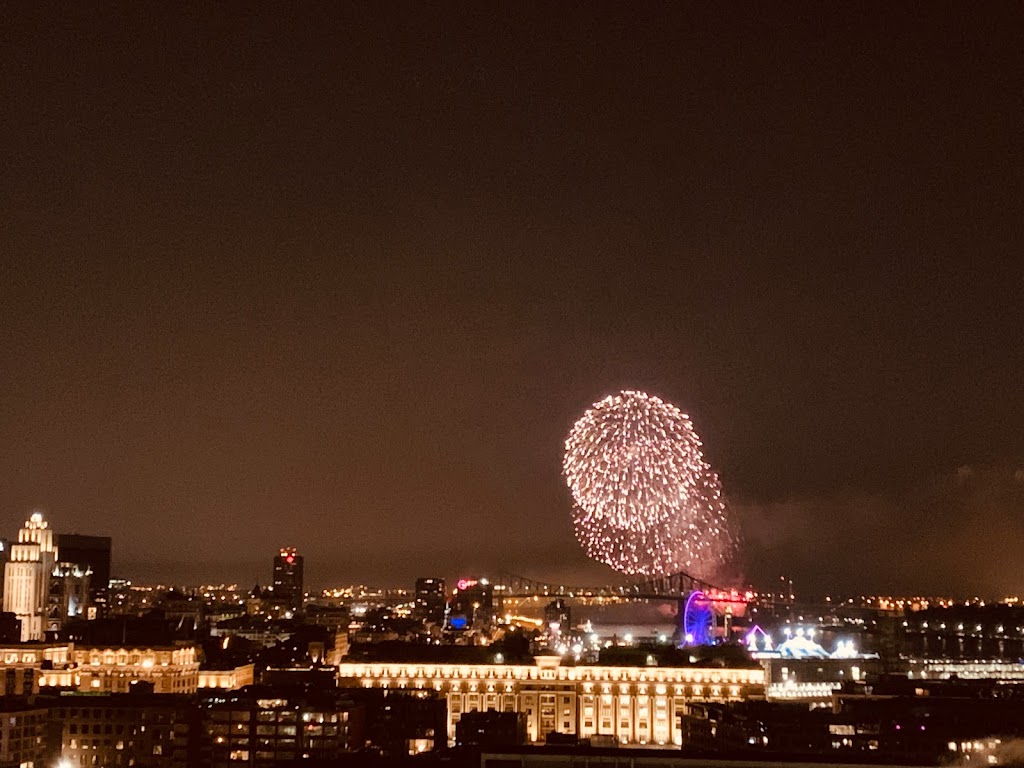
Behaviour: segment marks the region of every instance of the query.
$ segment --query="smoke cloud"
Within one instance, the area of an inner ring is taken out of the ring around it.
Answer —
[[[1018,593],[1024,583],[1024,563],[1019,555],[1024,545],[1024,468],[963,466],[895,493],[847,492],[766,503],[737,501],[732,504],[744,527],[748,578],[758,585],[772,584],[781,576],[794,577],[798,594],[886,592],[960,596],[970,594],[993,597]]]

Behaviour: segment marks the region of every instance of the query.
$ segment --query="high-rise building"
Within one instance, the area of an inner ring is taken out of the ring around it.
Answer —
[[[86,565],[84,568],[75,563],[64,562],[62,557],[60,562],[55,563],[50,582],[48,617],[45,626],[45,632],[59,632],[66,622],[71,619],[88,617],[91,600],[90,587],[91,571]]]
[[[462,579],[458,581],[451,600],[448,618],[448,627],[452,629],[483,628],[494,620],[493,587],[486,578],[478,579]]]
[[[428,623],[441,624],[444,620],[447,599],[444,580],[439,578],[421,577],[415,581],[415,595],[414,612],[415,618]]]
[[[107,593],[111,576],[111,557],[112,537],[102,536],[82,535],[76,534],[55,534],[56,545],[60,553],[60,561],[75,565],[83,572],[90,570],[92,574],[90,581],[90,592],[91,602],[103,605],[107,602]]]
[[[304,600],[303,583],[303,558],[294,547],[287,547],[281,549],[278,555],[274,557],[273,568],[273,602],[277,602],[295,614],[302,610]]]
[[[18,534],[18,542],[11,546],[10,558],[5,567],[3,606],[5,611],[15,613],[21,622],[21,641],[43,640],[50,594],[50,581],[58,551],[53,540],[53,533],[40,512],[34,512]]]

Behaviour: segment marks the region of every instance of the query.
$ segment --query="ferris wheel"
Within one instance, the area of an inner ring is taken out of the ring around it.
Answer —
[[[700,589],[690,593],[685,604],[682,619],[684,645],[691,646],[710,645],[714,643],[715,633],[715,621],[714,612],[711,600]]]

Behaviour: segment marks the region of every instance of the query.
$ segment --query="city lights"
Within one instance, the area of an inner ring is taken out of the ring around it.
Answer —
[[[753,768],[1024,766],[1024,216],[1024,3],[148,3],[100,4],[21,1],[2,7],[0,308],[0,768]]]

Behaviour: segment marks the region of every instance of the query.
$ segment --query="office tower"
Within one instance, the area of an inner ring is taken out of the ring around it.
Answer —
[[[415,592],[414,615],[418,620],[429,623],[440,624],[444,619],[447,598],[445,590],[445,581],[439,578],[422,577],[415,580]]]
[[[295,614],[302,610],[304,600],[303,583],[303,558],[294,547],[281,548],[279,555],[274,557],[273,568],[273,600]]]
[[[493,586],[485,579],[463,579],[458,582],[451,601],[448,620],[448,627],[454,629],[479,628],[484,627],[494,620],[493,594]]]
[[[105,603],[111,575],[111,560],[112,538],[107,536],[82,535],[76,534],[55,534],[56,544],[60,554],[60,561],[76,565],[82,571],[91,570],[90,591],[92,602]]]
[[[18,534],[18,542],[11,546],[10,559],[5,566],[5,585],[3,601],[4,611],[15,613],[21,623],[21,641],[43,640],[50,590],[50,581],[57,555],[53,540],[53,533],[40,512],[34,512]]]

